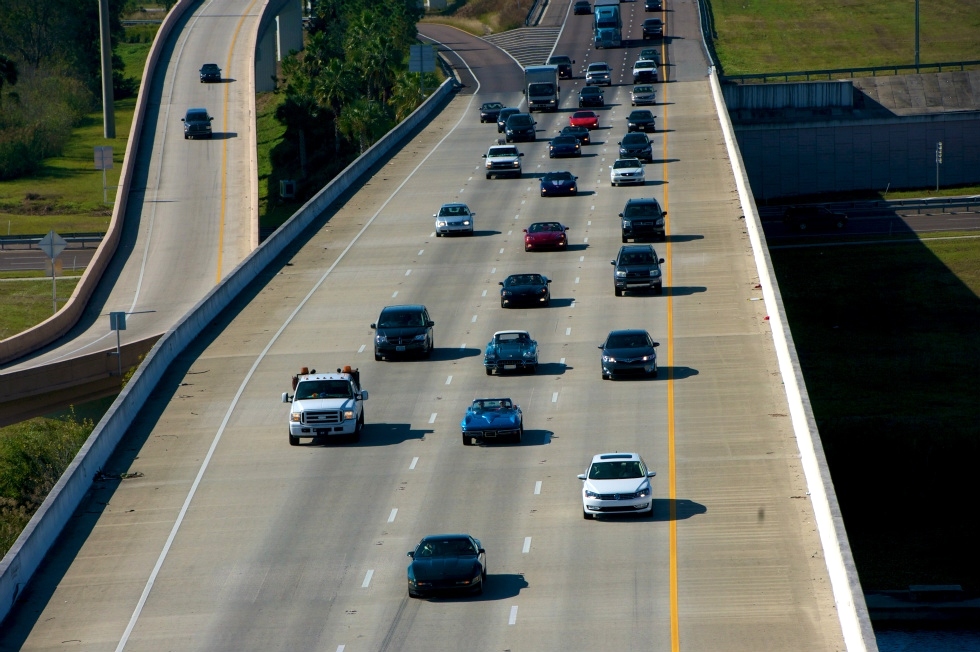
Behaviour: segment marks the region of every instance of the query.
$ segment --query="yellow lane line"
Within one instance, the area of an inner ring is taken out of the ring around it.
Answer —
[[[222,276],[224,238],[226,214],[228,139],[224,138],[223,132],[222,147],[220,213],[216,273],[216,284],[221,282]],[[232,54],[245,19],[249,17],[257,0],[252,0],[245,12],[242,13],[234,32],[232,42],[227,55],[224,77],[231,78]],[[227,128],[229,106],[230,84],[225,84],[225,93],[223,109],[223,129]]]
[[[674,401],[674,346],[672,286],[672,247],[670,237],[670,225],[667,142],[668,138],[667,117],[668,112],[666,96],[668,84],[663,83],[663,103],[664,107],[663,126],[663,179],[665,222],[667,264],[665,278],[667,310],[667,420],[669,523],[669,585],[671,648],[674,652],[680,650],[679,637],[677,554],[676,468],[675,459],[675,424]]]

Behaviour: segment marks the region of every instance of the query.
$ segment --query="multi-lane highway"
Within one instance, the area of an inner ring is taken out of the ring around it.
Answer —
[[[250,124],[247,76],[254,59],[254,45],[247,36],[255,30],[258,1],[208,0],[186,15],[150,80],[150,100],[127,207],[122,238],[116,253],[80,322],[64,337],[44,349],[3,368],[5,374],[115,347],[115,334],[110,331],[107,313],[114,311],[129,312],[124,342],[138,340],[164,333],[251,251],[252,214],[249,160],[254,146]],[[189,107],[206,107],[213,117],[213,140],[184,140],[181,118]],[[199,68],[208,61],[222,67],[221,83],[200,83]]]
[[[480,156],[498,133],[477,119],[481,101],[522,102],[520,69],[499,53],[487,59],[485,43],[444,27],[424,26],[425,35],[455,48],[466,63],[463,91],[334,213],[288,260],[177,363],[105,471],[118,479],[101,479],[0,633],[0,649],[171,650],[425,650],[842,650],[843,638],[793,432],[754,262],[700,50],[692,4],[668,5],[670,83],[661,85],[655,151],[645,187],[611,188],[607,177],[629,108],[629,69],[637,48],[594,53],[589,46],[591,17],[570,15],[554,51],[572,55],[580,66],[606,59],[618,72],[594,139],[580,160],[549,161],[546,139],[566,122],[583,79],[562,83],[562,111],[537,117],[540,141],[526,144],[523,179],[485,180]],[[366,430],[358,444],[288,446],[283,392],[301,366],[330,369],[349,364],[360,368],[368,399]],[[405,555],[424,534],[469,531],[487,547],[489,575],[485,594],[475,598],[416,600],[406,597]],[[617,215],[628,197],[655,196],[668,211],[664,296],[614,296],[610,262],[621,243]],[[578,479],[594,453],[638,451],[656,471],[654,518],[583,520]],[[431,360],[375,362],[370,326],[384,305],[423,302],[434,318],[436,351]],[[645,327],[660,341],[661,378],[649,381],[602,381],[597,348],[610,328]],[[526,434],[522,445],[462,447],[458,421],[471,399],[481,396],[509,396],[524,409]],[[541,345],[541,368],[534,376],[485,376],[479,353],[492,333],[502,328],[527,328]],[[523,270],[553,278],[551,308],[502,310],[496,282]],[[555,219],[572,227],[569,251],[526,253],[520,231],[533,221]],[[435,238],[431,214],[448,201],[464,201],[477,213],[474,237]],[[580,196],[544,199],[538,195],[538,176],[552,169],[569,169],[580,178]],[[643,4],[625,4],[629,35],[638,41]]]

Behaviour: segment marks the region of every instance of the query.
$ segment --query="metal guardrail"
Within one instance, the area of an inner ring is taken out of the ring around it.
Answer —
[[[538,7],[539,3],[545,3],[549,0],[534,0],[529,10],[524,22],[525,27],[531,26],[533,21],[533,17]]]
[[[858,214],[869,215],[895,214],[936,215],[955,213],[980,213],[980,196],[958,196],[917,199],[883,200],[836,202],[823,202],[816,205],[853,216]],[[787,206],[760,206],[757,211],[763,220],[779,219]]]
[[[0,235],[0,250],[11,249],[31,249],[38,248],[38,242],[48,234],[41,234],[39,235]],[[88,243],[97,245],[105,238],[105,233],[101,232],[79,232],[77,233],[71,233],[59,234],[68,244],[69,248],[87,248]]]
[[[771,81],[810,81],[814,79],[832,79],[844,76],[852,78],[857,77],[876,76],[880,73],[888,73],[894,75],[913,72],[918,73],[925,71],[964,70],[968,68],[980,68],[980,60],[934,63],[920,63],[917,67],[915,64],[818,70],[749,74],[741,75],[724,75],[719,78],[724,83],[767,83]]]

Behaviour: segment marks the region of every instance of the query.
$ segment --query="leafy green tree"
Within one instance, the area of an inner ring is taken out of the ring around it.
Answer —
[[[11,59],[3,55],[0,55],[0,107],[2,107],[2,96],[3,86],[7,84],[12,85],[16,85],[18,76],[15,62]]]

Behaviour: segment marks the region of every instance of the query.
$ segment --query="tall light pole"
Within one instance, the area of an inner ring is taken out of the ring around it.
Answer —
[[[920,59],[919,36],[919,0],[915,0],[915,61],[916,71],[919,72]]]
[[[112,139],[116,137],[114,113],[111,60],[112,56],[109,23],[109,13],[108,0],[99,0],[101,59],[102,83],[102,96],[104,120],[104,138]]]

